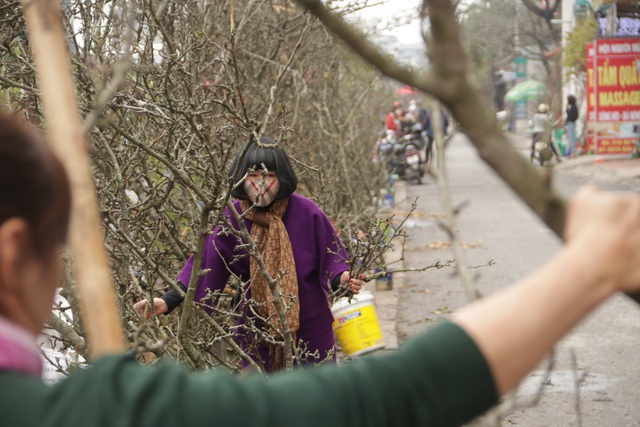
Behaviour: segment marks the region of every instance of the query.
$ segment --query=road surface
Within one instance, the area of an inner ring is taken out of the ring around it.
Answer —
[[[640,426],[640,384],[640,306],[622,295],[612,299],[596,311],[556,348],[553,371],[543,385],[548,359],[526,379],[518,391],[518,401],[524,405],[544,390],[539,404],[512,412],[504,425],[544,427],[561,426]],[[450,190],[455,204],[464,206],[457,219],[467,266],[480,266],[472,270],[477,289],[484,295],[489,295],[533,271],[560,249],[561,241],[529,211],[478,157],[470,143],[462,136],[455,136],[447,150],[447,162]],[[462,287],[452,268],[406,274],[398,294],[396,331],[400,342],[415,335],[466,303]],[[436,183],[427,177],[423,185],[407,185],[407,199],[417,199],[417,214],[405,225],[410,236],[405,247],[406,267],[421,267],[453,259],[446,235],[438,225],[441,210]],[[566,168],[567,172],[557,172],[554,179],[562,194],[571,195],[583,182],[598,180],[596,175],[585,166],[583,173],[573,168]],[[635,181],[623,182],[604,176],[600,181],[609,189],[639,189]],[[482,267],[492,261],[495,265]]]

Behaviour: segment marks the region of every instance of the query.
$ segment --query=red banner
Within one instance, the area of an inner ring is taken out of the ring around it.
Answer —
[[[630,153],[633,148],[633,141],[640,136],[640,37],[631,39],[599,39],[587,45],[587,150],[596,154],[611,154]]]
[[[588,43],[586,47],[586,60],[587,82],[587,145],[584,150],[587,152],[593,153],[597,152],[595,145],[595,136],[597,124],[596,102],[595,89],[595,76],[594,72],[595,56],[595,47],[593,43]]]

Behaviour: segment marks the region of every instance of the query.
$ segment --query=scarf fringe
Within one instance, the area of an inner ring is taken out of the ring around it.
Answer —
[[[285,316],[292,335],[292,341],[296,343],[296,334],[299,327],[299,308],[298,285],[294,257],[288,233],[282,221],[282,217],[286,211],[289,199],[281,199],[275,201],[268,210],[249,210],[253,204],[247,200],[241,200],[240,205],[243,212],[248,212],[246,218],[253,223],[250,234],[252,239],[258,243],[258,248],[267,269],[272,279],[277,280],[282,302],[286,311]],[[254,257],[250,258],[251,296],[258,304],[256,308],[259,315],[269,320],[275,330],[282,330],[282,326],[274,306],[272,292]],[[280,345],[269,345],[269,367],[272,372],[285,369],[286,365],[285,348]],[[273,332],[272,336],[277,337],[277,332]]]

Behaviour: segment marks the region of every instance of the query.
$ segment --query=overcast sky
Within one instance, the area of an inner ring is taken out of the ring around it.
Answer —
[[[395,22],[404,22],[413,17],[417,17],[417,9],[420,4],[420,0],[390,0],[378,5],[364,9],[359,14],[366,19],[377,19],[382,26]],[[413,43],[419,43],[421,40],[419,23],[418,19],[413,19],[410,23],[398,27],[387,32],[394,35],[402,42]]]
[[[400,40],[398,41],[411,44],[418,43],[422,43],[419,21],[417,17],[421,0],[370,0],[371,4],[380,3],[374,6],[364,9],[358,13],[362,18],[376,20],[383,26],[390,23],[397,22],[405,22],[411,18],[415,18],[405,25],[400,26],[384,33],[393,34]],[[464,0],[463,3],[472,3],[476,0]],[[350,0],[344,0],[346,4]]]

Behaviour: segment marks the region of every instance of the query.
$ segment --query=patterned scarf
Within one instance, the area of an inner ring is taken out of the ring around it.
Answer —
[[[282,276],[278,283],[285,308],[287,308],[286,319],[292,333],[293,342],[296,343],[296,333],[299,327],[299,309],[298,286],[294,257],[289,236],[282,219],[288,205],[289,199],[281,199],[275,201],[269,210],[249,210],[253,204],[247,200],[241,200],[240,205],[243,212],[248,212],[246,218],[253,223],[250,235],[257,242],[259,251],[262,255],[265,264],[272,280]],[[251,296],[258,304],[257,313],[264,318],[269,318],[272,326],[276,329],[282,331],[282,325],[276,313],[270,288],[266,280],[260,271],[256,260],[252,256],[250,260]],[[285,368],[285,349],[281,346],[270,346],[270,370],[274,372]]]

